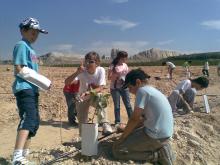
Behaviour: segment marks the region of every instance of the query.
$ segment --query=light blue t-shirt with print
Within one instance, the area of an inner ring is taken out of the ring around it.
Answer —
[[[28,67],[38,72],[38,60],[35,52],[28,41],[22,40],[15,45],[13,52],[13,64],[16,65],[23,65]],[[33,92],[38,92],[38,87],[17,76],[15,72],[14,74],[15,76],[15,80],[12,87],[13,93],[16,93],[22,90],[27,89],[32,89],[35,91]]]
[[[165,95],[155,88],[147,85],[143,87],[139,88],[136,94],[135,106],[139,108],[143,109],[144,122],[145,132],[146,134],[155,139],[167,138],[172,136],[173,132],[173,119],[172,110],[168,100]]]

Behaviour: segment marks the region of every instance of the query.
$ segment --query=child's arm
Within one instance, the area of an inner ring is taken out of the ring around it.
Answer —
[[[76,78],[76,77],[85,70],[84,66],[83,65],[83,61],[81,61],[81,63],[76,72],[71,75],[65,79],[65,85],[69,85],[73,83],[77,83],[79,81],[74,79]]]
[[[187,109],[188,111],[192,111],[193,106],[188,104],[187,102],[181,94],[179,94],[181,100]]]
[[[109,67],[108,72],[108,79],[109,81],[112,77],[112,71]]]
[[[119,143],[125,140],[133,131],[135,129],[142,124],[143,121],[142,116],[143,109],[139,108],[140,107],[135,107],[134,111],[131,116],[123,133],[120,138],[118,143]]]
[[[193,108],[194,98],[193,101],[192,99],[190,103],[186,102],[191,108],[192,110]],[[185,98],[185,94],[183,94],[182,97]],[[184,98],[184,100],[185,100],[185,99]]]
[[[65,85],[69,85],[73,83],[77,83],[79,81],[74,79],[80,74],[78,70],[77,71],[65,79]]]

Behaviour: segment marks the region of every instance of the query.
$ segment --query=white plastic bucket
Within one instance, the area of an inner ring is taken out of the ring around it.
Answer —
[[[81,146],[81,154],[83,155],[90,156],[97,155],[98,151],[98,124],[96,123],[85,123],[83,124],[82,125],[82,130],[81,135],[82,139]]]

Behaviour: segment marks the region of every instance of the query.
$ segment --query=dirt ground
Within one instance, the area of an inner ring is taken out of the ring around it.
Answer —
[[[216,67],[211,67],[210,72],[210,85],[208,89],[198,92],[198,96],[196,97],[195,112],[190,114],[175,116],[175,129],[172,141],[172,146],[176,155],[176,164],[179,165],[220,165],[220,151],[219,153],[220,144],[220,77],[217,76]],[[76,150],[79,139],[78,128],[70,127],[67,122],[66,113],[66,105],[62,90],[64,83],[64,79],[73,72],[77,68],[47,67],[41,66],[40,72],[52,80],[53,86],[51,90],[47,92],[40,92],[40,105],[41,125],[36,137],[32,139],[30,159],[36,162],[34,164],[40,164],[56,157],[62,153]],[[12,66],[0,65],[0,72],[1,81],[0,86],[0,109],[1,113],[0,118],[0,164],[10,164],[10,163],[15,141],[17,125],[19,121],[15,99],[11,90],[11,85],[14,79]],[[179,81],[185,79],[185,75],[182,67],[177,67],[174,73],[174,77],[173,81],[167,80],[165,77],[159,81],[157,81],[152,77],[161,76],[161,67],[141,67],[152,76],[150,83],[168,96],[171,91]],[[74,154],[58,161],[54,164],[149,164],[145,162],[121,161],[113,160],[107,156],[105,151],[96,157],[86,159],[78,154]],[[208,94],[209,104],[211,108],[211,114],[205,114],[204,105],[202,97],[203,94]],[[112,124],[114,123],[114,116],[112,99],[110,97],[110,103],[108,107],[108,113],[109,119]],[[193,77],[201,76],[201,67],[191,67]],[[122,106],[121,115],[123,124],[127,122],[127,115],[123,103]],[[100,150],[108,151],[110,148],[107,143],[110,138],[114,139],[115,135],[105,140],[102,143],[104,147]],[[131,102],[134,103],[134,96],[131,96]],[[105,92],[109,91],[108,87]]]

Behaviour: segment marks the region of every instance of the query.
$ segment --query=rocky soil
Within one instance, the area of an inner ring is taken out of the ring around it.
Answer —
[[[35,164],[42,164],[54,159],[63,154],[69,153],[70,154],[51,164],[64,164],[68,165],[73,164],[91,164],[95,165],[130,164],[150,164],[146,162],[118,161],[113,159],[110,153],[112,143],[119,134],[114,134],[104,139],[100,142],[98,155],[94,157],[85,157],[80,154],[80,139],[78,133],[78,128],[71,127],[67,124],[66,111],[66,105],[62,91],[64,79],[73,72],[76,68],[69,68],[41,67],[41,73],[51,79],[53,83],[53,88],[48,92],[41,92],[40,97],[40,103],[41,125],[37,136],[33,139],[31,149],[32,151],[29,157]],[[217,75],[215,66],[210,68],[210,87],[206,90],[198,92],[194,113],[186,114],[175,116],[175,129],[172,141],[172,146],[175,152],[177,165],[220,165],[220,154],[219,152],[220,144],[220,84],[219,83],[220,79]],[[11,92],[11,85],[13,81],[13,73],[12,66],[6,66],[4,65],[0,67],[0,76],[2,77],[0,85],[0,109],[1,113],[0,120],[0,164],[10,164],[16,135],[16,128],[19,120],[16,108],[15,99]],[[161,75],[161,67],[143,67],[144,70],[152,76],[150,83],[162,91],[167,96],[180,80],[185,79],[185,75],[182,67],[177,67],[174,74],[174,80],[172,81],[167,80],[163,74],[163,78],[157,82],[153,77]],[[209,104],[211,108],[211,113],[206,115],[202,95],[206,93],[208,94]],[[111,123],[113,123],[114,119],[112,100],[110,98],[109,111],[109,118]],[[201,67],[192,67],[193,78],[194,77],[201,75]],[[125,124],[127,121],[127,116],[124,108],[122,105],[122,120]],[[131,98],[132,103],[134,103],[134,95]],[[100,137],[102,136],[100,132]]]

